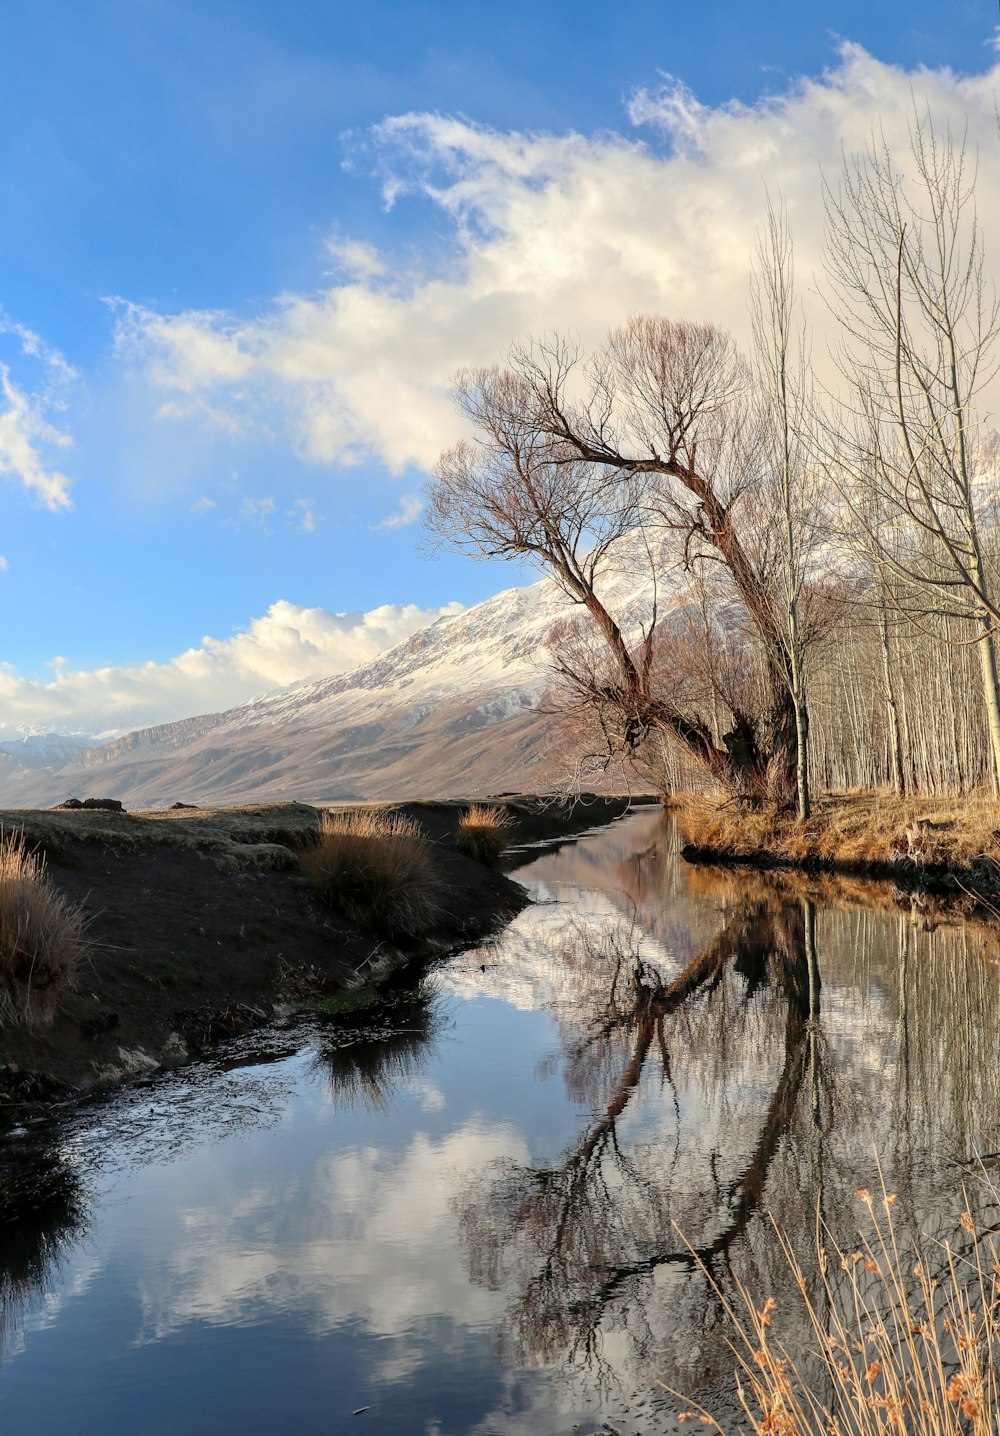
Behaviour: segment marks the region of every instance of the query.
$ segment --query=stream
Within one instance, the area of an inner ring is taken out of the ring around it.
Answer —
[[[859,884],[832,897],[822,885],[695,869],[681,861],[668,819],[646,810],[556,849],[540,847],[514,873],[536,900],[492,942],[447,959],[412,984],[357,1012],[294,1019],[199,1062],[3,1133],[0,1238],[0,1427],[6,1436],[328,1436],[337,1432],[449,1436],[560,1436],[674,1431],[678,1389],[732,1410],[730,1332],[720,1301],[741,1283],[758,1298],[774,1293],[791,1347],[807,1344],[793,1283],[770,1222],[778,1222],[813,1280],[817,1212],[848,1250],[866,1217],[857,1189],[892,1192],[899,1231],[952,1237],[962,1210],[995,1224],[1000,1208],[987,1174],[1000,1146],[1000,943],[988,927],[941,920]]]

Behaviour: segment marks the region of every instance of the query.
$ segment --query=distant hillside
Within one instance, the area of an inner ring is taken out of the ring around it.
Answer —
[[[554,630],[576,611],[552,581],[544,580],[526,587],[509,589],[453,618],[442,619],[360,668],[230,709],[140,730],[40,768],[0,751],[0,804],[46,807],[71,795],[117,797],[131,808],[168,806],[176,801],[224,804],[279,798],[312,801],[466,795],[546,788],[559,778],[548,752],[551,720],[537,709],[549,679],[549,645]],[[647,616],[650,601],[646,582],[636,580],[626,553],[606,589],[614,607],[635,625]],[[685,607],[681,594],[673,595],[674,613]]]

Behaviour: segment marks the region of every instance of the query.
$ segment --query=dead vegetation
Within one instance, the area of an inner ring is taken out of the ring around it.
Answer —
[[[315,843],[303,851],[302,862],[319,896],[344,916],[375,933],[391,938],[412,938],[427,934],[441,913],[441,886],[430,841],[415,819],[399,812],[358,809],[323,813]]]
[[[734,805],[719,806],[708,798],[688,797],[676,806],[677,821],[684,841],[703,853],[756,862],[763,858],[782,863],[859,869],[906,865],[913,868],[959,872],[976,870],[995,887],[1000,880],[1000,808],[993,797],[943,798],[902,798],[878,792],[826,795],[816,803],[812,817],[803,823],[789,815],[741,810]]]
[[[902,1239],[892,1216],[897,1197],[883,1189],[876,1194],[861,1188],[854,1195],[867,1212],[867,1228],[853,1249],[841,1249],[823,1224],[817,1230],[820,1283],[809,1282],[799,1258],[779,1229],[776,1233],[800,1295],[820,1363],[810,1375],[772,1332],[778,1313],[773,1297],[763,1300],[738,1284],[738,1302],[733,1304],[715,1287],[733,1328],[740,1399],[753,1433],[777,1436],[939,1436],[943,1433],[990,1436],[1000,1422],[1000,1265],[994,1232],[998,1193],[989,1191],[987,1220],[977,1223],[967,1205],[958,1218],[955,1235],[947,1240],[912,1244]],[[723,1435],[730,1429],[700,1408],[691,1414]]]
[[[50,1024],[61,996],[71,984],[86,946],[84,912],[56,889],[45,870],[45,860],[25,847],[22,833],[0,830],[0,1021],[34,1027]]]
[[[482,804],[473,804],[459,817],[456,833],[455,844],[459,851],[471,858],[489,866],[496,866],[508,846],[510,831],[514,826],[514,818],[506,808]]]

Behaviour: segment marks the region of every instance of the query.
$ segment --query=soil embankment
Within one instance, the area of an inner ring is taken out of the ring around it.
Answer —
[[[85,908],[88,949],[52,1020],[33,1029],[17,1023],[4,1026],[0,1059],[0,1106],[70,1094],[174,1063],[291,1008],[382,982],[408,964],[485,936],[525,904],[524,891],[511,879],[457,851],[455,837],[463,802],[398,804],[402,811],[416,818],[432,841],[442,889],[441,914],[432,932],[418,943],[389,942],[338,914],[316,896],[301,866],[300,852],[315,840],[322,810],[299,802],[211,810],[186,808],[131,814],[89,809],[0,812],[2,831],[22,833],[26,847],[44,855],[48,876],[62,893]],[[510,844],[565,837],[626,812],[628,799],[597,798],[579,801],[513,797],[502,800],[513,819]]]

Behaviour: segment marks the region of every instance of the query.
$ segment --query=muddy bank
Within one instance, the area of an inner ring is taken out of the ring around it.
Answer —
[[[301,868],[300,852],[314,840],[321,810],[299,802],[211,810],[187,808],[131,814],[89,809],[0,811],[0,828],[22,833],[27,847],[44,855],[49,876],[60,892],[84,907],[88,950],[51,1020],[35,1028],[7,1023],[0,1034],[0,1108],[68,1096],[175,1063],[290,1009],[327,1001],[386,980],[409,965],[485,936],[525,905],[524,891],[509,878],[463,855],[455,846],[455,834],[465,803],[443,802],[397,805],[418,820],[431,839],[442,884],[441,915],[432,933],[418,943],[388,942],[348,921],[317,898]],[[628,800],[597,798],[571,804],[551,798],[505,797],[512,819],[511,844],[567,836],[626,812]]]

